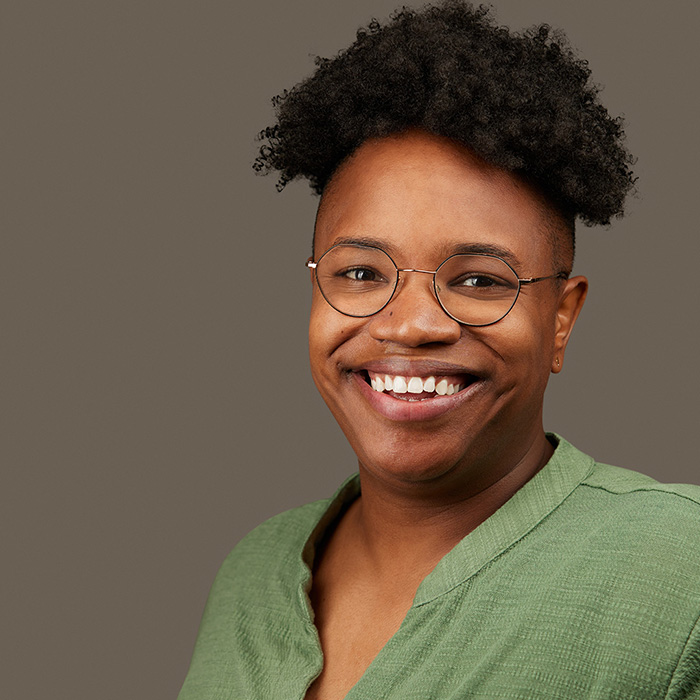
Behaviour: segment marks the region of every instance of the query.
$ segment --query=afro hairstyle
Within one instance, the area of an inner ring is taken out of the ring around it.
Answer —
[[[258,173],[279,172],[278,190],[296,178],[307,178],[314,192],[321,194],[335,171],[364,141],[418,128],[463,144],[486,161],[522,177],[541,190],[572,228],[577,217],[587,224],[609,224],[612,217],[623,215],[624,198],[633,189],[632,158],[625,147],[621,118],[612,118],[598,100],[599,87],[591,83],[588,64],[575,56],[565,37],[545,24],[518,34],[496,24],[489,6],[475,7],[463,0],[448,0],[416,10],[403,7],[384,24],[375,20],[357,32],[356,42],[332,59],[316,58],[317,69],[312,76],[272,100],[278,122],[258,135],[263,143],[253,167]]]

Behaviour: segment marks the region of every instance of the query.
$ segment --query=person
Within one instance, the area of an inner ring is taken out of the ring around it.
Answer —
[[[359,474],[348,479],[332,498],[283,513],[260,525],[233,549],[213,584],[180,700],[249,699],[521,699],[700,698],[700,487],[664,485],[635,472],[598,463],[559,436],[543,431],[543,397],[550,373],[560,373],[573,328],[586,296],[588,280],[572,273],[575,223],[604,224],[623,213],[625,198],[635,185],[621,123],[603,108],[585,62],[575,56],[562,36],[545,25],[519,35],[497,26],[489,9],[451,0],[417,10],[402,9],[385,25],[373,20],[353,44],[277,101],[277,125],[265,130],[256,169],[280,172],[278,187],[303,176],[320,196],[309,268],[313,295],[309,334],[312,379],[358,456]]]

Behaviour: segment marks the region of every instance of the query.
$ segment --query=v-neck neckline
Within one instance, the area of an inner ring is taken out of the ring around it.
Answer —
[[[559,506],[592,471],[595,460],[580,451],[560,436],[552,433],[547,436],[557,444],[548,462],[501,507],[465,537],[439,561],[418,587],[412,607],[423,605],[444,594],[468,580],[487,564],[514,545]],[[305,604],[312,620],[313,614],[308,597],[311,588],[315,554],[325,538],[329,535],[340,517],[361,493],[360,474],[355,474],[344,481],[314,524],[304,547],[302,557],[306,570],[301,582]]]

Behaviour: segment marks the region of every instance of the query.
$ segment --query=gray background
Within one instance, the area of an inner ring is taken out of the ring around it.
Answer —
[[[358,26],[395,8],[388,0],[215,2],[40,2],[4,0],[0,46],[3,87],[1,300],[2,484],[1,696],[8,698],[174,698],[184,678],[208,588],[223,557],[246,531],[275,512],[330,494],[354,466],[353,456],[311,385],[306,356],[308,277],[305,270],[316,200],[300,182],[277,195],[274,178],[255,178],[249,166],[255,155],[254,134],[272,121],[270,98],[313,70],[311,55],[330,55],[351,41]],[[577,270],[590,276],[591,296],[577,327],[563,374],[551,380],[546,424],[600,459],[644,471],[666,481],[700,481],[693,448],[699,425],[697,204],[699,5],[689,0],[655,3],[622,1],[498,0],[498,20],[518,29],[543,20],[562,27],[590,63],[610,111],[626,115],[629,147],[638,157],[639,192],[628,217],[608,230],[580,230]]]

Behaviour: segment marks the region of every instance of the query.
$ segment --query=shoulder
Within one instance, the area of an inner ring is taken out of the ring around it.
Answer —
[[[558,485],[558,492],[565,496],[556,511],[555,521],[560,529],[577,542],[590,537],[615,542],[639,540],[649,536],[649,542],[668,540],[681,546],[700,546],[700,486],[687,484],[666,484],[640,472],[599,462],[579,450],[559,435],[552,435],[558,444],[551,462],[555,471],[547,478]]]
[[[609,516],[615,519],[630,519],[639,526],[646,524],[645,529],[672,525],[678,532],[685,531],[690,535],[700,536],[700,486],[688,484],[665,484],[657,481],[651,477],[632,470],[600,463],[594,463],[593,468],[587,477],[582,481],[581,486],[591,492],[591,497],[608,506]]]
[[[246,535],[231,551],[224,561],[216,579],[239,578],[243,575],[247,577],[255,577],[257,573],[269,572],[271,568],[279,568],[292,559],[299,560],[306,544],[317,525],[331,505],[333,499],[323,499],[281,513],[263,522]]]
[[[226,697],[250,697],[250,688],[243,692],[246,682],[253,678],[259,683],[272,681],[256,676],[255,670],[251,671],[251,662],[255,667],[259,658],[269,658],[277,643],[273,637],[281,630],[289,630],[296,624],[304,632],[309,613],[304,587],[311,575],[306,556],[308,543],[313,542],[319,529],[333,510],[334,499],[326,499],[289,510],[267,520],[250,532],[234,547],[221,566],[211,588],[200,626],[191,665],[180,698],[220,698],[224,687],[228,688]]]
[[[641,640],[651,648],[658,643],[680,650],[697,620],[700,607],[700,487],[691,485],[663,484],[650,477],[631,470],[598,463],[581,453],[576,462],[567,463],[566,468],[573,468],[579,463],[584,473],[578,484],[532,533],[531,541],[524,537],[522,552],[516,552],[520,571],[534,561],[538,586],[533,594],[561,607],[585,629],[586,615],[606,636],[611,631],[628,645]],[[583,618],[576,617],[578,609],[586,612]]]
[[[340,487],[333,497],[316,501],[284,512],[268,519],[245,536],[233,549],[223,563],[215,579],[211,595],[215,596],[224,589],[230,594],[243,593],[257,597],[280,593],[278,589],[293,586],[309,575],[309,564],[313,559],[315,544],[322,536],[325,530],[347,503],[359,493],[359,481],[356,475],[347,479]]]
[[[645,493],[670,496],[672,500],[680,499],[695,504],[690,507],[700,507],[700,486],[689,484],[668,484],[662,483],[649,476],[633,470],[596,462],[594,467],[583,483],[593,488],[603,489],[615,494]]]
[[[582,579],[598,584],[605,590],[619,585],[621,596],[638,596],[640,601],[652,599],[673,601],[686,610],[695,609],[693,620],[700,609],[700,506],[700,486],[681,484],[664,484],[639,472],[598,462],[559,438],[559,446],[565,459],[560,460],[560,475],[573,474],[576,484],[555,510],[539,526],[538,533],[543,538],[535,537],[532,546],[544,545],[552,552],[557,552],[562,565],[570,568]]]
[[[631,470],[595,462],[590,472],[582,481],[565,509],[571,545],[589,553],[595,552],[608,562],[609,572],[616,571],[635,575],[639,582],[651,580],[668,583],[673,576],[687,579],[688,587],[687,593],[700,605],[700,558],[697,554],[700,549],[700,486],[681,484],[663,484],[648,476]]]
[[[220,567],[211,587],[200,626],[193,662],[210,654],[219,655],[226,649],[232,654],[251,624],[289,606],[290,601],[303,608],[304,601],[299,597],[299,586],[310,577],[310,570],[304,559],[305,546],[318,523],[328,508],[330,500],[322,500],[284,512],[264,522],[249,533],[233,548]]]

